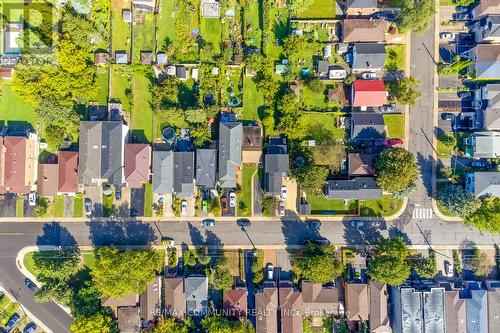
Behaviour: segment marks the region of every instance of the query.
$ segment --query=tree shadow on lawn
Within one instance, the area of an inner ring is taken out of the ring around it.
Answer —
[[[156,234],[151,224],[142,222],[138,220],[127,221],[121,220],[111,220],[107,221],[92,221],[88,223],[90,231],[90,239],[94,246],[103,246],[114,245],[118,246],[123,245],[150,245],[157,240]]]

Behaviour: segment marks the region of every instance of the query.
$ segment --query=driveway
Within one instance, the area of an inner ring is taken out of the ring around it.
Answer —
[[[74,203],[73,200],[74,198],[70,196],[64,196],[64,217],[73,217],[73,207]]]
[[[132,216],[144,216],[145,191],[145,189],[143,188],[132,188],[130,191],[130,212]]]
[[[121,190],[121,198],[117,201],[115,196],[113,204],[116,207],[115,212],[116,210],[116,215],[120,217],[129,217],[130,215],[130,209],[131,193],[131,189],[127,187],[123,187],[119,190]]]
[[[85,189],[85,197],[90,199],[92,203],[93,209],[93,216],[96,217],[102,217],[102,209],[103,211],[102,202],[102,186],[87,186]]]
[[[229,204],[229,193],[232,191],[227,191],[227,190],[223,192],[222,196],[225,196],[227,199],[227,209],[222,211],[222,216],[227,216],[232,217],[236,216],[236,206],[232,207]],[[219,199],[220,201],[220,198]]]
[[[23,198],[23,216],[26,217],[33,217],[33,213],[34,209],[36,206],[30,206],[28,196],[24,197]]]
[[[1,196],[0,197],[0,217],[16,217],[16,196],[17,195],[8,193]]]

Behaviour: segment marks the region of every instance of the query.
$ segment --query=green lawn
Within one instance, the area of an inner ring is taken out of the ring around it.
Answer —
[[[442,133],[442,135],[437,135],[437,151],[438,157],[443,158],[451,158],[455,150],[455,145],[453,144],[448,144],[448,142],[442,140],[443,135],[444,136],[453,136],[453,132],[444,132],[446,133]]]
[[[456,6],[456,3],[452,0],[439,0],[439,5],[442,6]]]
[[[153,111],[151,105],[152,96],[151,93],[150,82],[146,74],[137,71],[133,76],[132,87],[133,85],[133,101],[134,99],[132,117],[132,139],[137,142],[150,142],[153,138]]]
[[[97,100],[100,106],[101,105],[107,105],[109,92],[109,75],[108,66],[99,66],[96,70],[96,76],[97,96]]]
[[[386,55],[385,68],[388,70],[405,70],[406,58],[406,45],[387,45],[385,46],[387,57]]]
[[[247,164],[243,166],[242,173],[242,179],[241,190],[238,194],[238,216],[251,216],[252,214],[251,210],[252,196],[252,177],[257,170],[257,165]]]
[[[113,190],[113,194],[109,195],[107,195],[103,194],[102,199],[103,216],[106,217],[111,217],[109,216],[113,215],[113,202],[114,192]]]
[[[328,85],[324,84],[324,89],[321,93],[317,93],[313,91],[304,83],[301,87],[301,99],[306,109],[313,111],[313,110],[318,111],[329,110],[327,111],[337,110],[340,105],[339,105],[338,101],[330,102],[328,101],[327,94]]]
[[[344,200],[335,200],[329,199],[323,195],[319,195],[308,193],[307,196],[307,200],[311,207],[311,215],[319,215],[323,214],[328,215],[352,215],[356,213],[356,208],[358,204],[356,200],[350,200],[347,205],[344,204]]]
[[[269,10],[269,18],[270,32],[269,39],[264,38],[264,46],[263,50],[265,55],[271,58],[275,59],[279,59],[282,52],[282,48],[281,44],[277,46],[275,44],[276,38],[280,43],[287,34],[287,29],[288,11],[284,8],[279,8],[275,6]]]
[[[296,15],[297,18],[335,18],[336,13],[335,12],[335,1],[329,0],[313,0],[311,4]]]
[[[73,217],[83,217],[83,201],[84,203],[83,196],[80,194],[79,194],[75,196],[73,200]]]
[[[81,257],[83,261],[84,266],[92,270],[94,268],[96,260],[96,258],[93,252],[88,253],[84,252],[82,252],[81,255]]]
[[[242,72],[241,69],[228,68],[226,74],[226,78],[223,82],[222,93],[222,103],[225,105],[230,103],[232,98],[236,98],[239,100],[240,106],[244,99],[243,92]]]
[[[56,196],[55,199],[55,206],[54,217],[64,217],[64,196]]]
[[[122,6],[121,8],[122,1],[118,0],[111,0],[112,15],[111,22],[111,29],[112,33],[111,40],[113,55],[115,51],[126,51],[130,53],[131,43],[131,28],[130,23],[126,23],[123,19],[122,14]]]
[[[129,66],[123,65],[112,65],[111,78],[111,85],[110,100],[114,100],[122,103],[124,111],[128,113],[131,111],[130,98],[128,94],[127,96],[127,91],[131,91],[131,86],[132,72]]]
[[[144,210],[144,216],[147,217],[152,217],[153,211],[152,209],[153,201],[152,184],[148,182],[145,185],[145,191]]]
[[[246,38],[253,38],[253,46],[260,48],[262,40],[262,28],[260,24],[260,7],[262,3],[261,1],[246,1],[244,8],[244,17],[246,26],[244,30]]]
[[[10,318],[14,313],[18,311],[19,306],[15,303],[10,302],[10,301],[4,294],[1,299],[2,299],[2,303],[6,303],[5,304],[0,310],[0,326],[5,326]]]
[[[24,202],[23,198],[17,198],[16,201],[16,217],[24,217]]]
[[[390,195],[383,195],[381,199],[377,200],[364,200],[360,202],[360,216],[369,216],[384,217],[391,216],[398,212],[402,208],[403,200],[395,198]]]
[[[136,64],[140,63],[140,55],[142,51],[155,52],[155,18],[153,13],[144,13],[144,21],[141,23],[137,23],[133,26],[134,30],[133,56],[132,61],[135,65]]]
[[[213,48],[214,54],[220,54],[221,50],[221,29],[222,31],[221,21],[218,19],[211,19],[201,18],[200,32],[202,36],[203,36],[207,43],[211,43]]]
[[[157,32],[158,36],[158,50],[162,51],[166,50],[165,46],[167,40],[171,42],[176,41],[176,19],[177,13],[175,7],[175,0],[161,0],[161,10],[158,16]]]
[[[34,127],[35,123],[35,118],[34,109],[32,105],[26,102],[14,94],[11,83],[6,81],[1,82],[1,87],[0,94],[1,92],[0,103],[0,121],[21,121],[31,123]]]
[[[319,112],[315,113],[304,113],[301,119],[306,129],[306,133],[316,140],[327,135],[334,139],[344,139],[345,135],[345,130],[341,128],[337,128],[336,121],[336,117],[333,113],[325,112],[322,113]]]
[[[385,115],[383,116],[387,129],[388,132],[388,136],[392,138],[399,138],[404,139],[405,137],[405,122],[404,115],[400,114],[391,114],[389,115]]]
[[[262,115],[264,111],[264,102],[263,95],[257,89],[252,77],[244,76],[243,81],[243,112],[242,119],[245,120],[261,119]]]

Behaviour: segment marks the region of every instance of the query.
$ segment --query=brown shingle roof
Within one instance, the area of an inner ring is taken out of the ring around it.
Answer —
[[[15,193],[25,193],[29,192],[29,187],[26,183],[26,169],[27,139],[24,137],[4,137],[0,139],[0,193],[4,193],[8,191]]]
[[[233,317],[246,317],[247,305],[247,301],[248,293],[246,289],[236,289],[234,290],[224,291],[223,296],[223,308],[226,316]]]
[[[466,315],[466,303],[465,299],[460,298],[458,290],[447,290],[444,297],[445,307],[445,317],[446,329],[448,332],[459,333],[466,333],[467,329],[466,324],[467,324]]]
[[[58,179],[58,192],[65,193],[74,193],[78,191],[78,183],[77,179],[78,165],[78,152],[68,151],[60,151],[58,155],[59,172]]]
[[[302,333],[303,327],[302,319],[303,307],[303,303],[302,296],[301,292],[295,290],[292,288],[287,287],[283,288],[279,288],[279,300],[281,320],[281,333]]]
[[[139,188],[143,186],[141,185],[149,180],[151,156],[151,149],[150,145],[146,144],[125,144],[124,151],[124,164],[125,178],[129,186],[133,188]]]
[[[349,154],[348,159],[349,175],[354,176],[366,176],[373,175],[374,172],[373,168],[373,164],[376,154]]]
[[[369,291],[369,314],[370,326],[371,332],[384,333],[388,333],[392,331],[389,320],[388,313],[388,300],[387,285],[379,282],[374,281],[370,281],[368,285]]]
[[[481,0],[478,4],[474,9],[475,13],[476,18],[477,17],[485,15],[493,15],[500,14],[500,3],[496,0]]]
[[[58,191],[58,171],[59,169],[58,164],[39,164],[38,170],[37,193],[41,196],[55,196]]]
[[[258,126],[243,126],[243,145],[242,147],[243,151],[257,151],[262,149],[262,129]]]
[[[140,307],[140,317],[145,320],[151,321],[159,315],[160,295],[160,278],[161,277],[157,276],[152,283],[147,285],[146,289],[140,296],[140,301],[139,299]]]
[[[186,301],[184,291],[184,279],[176,277],[168,277],[164,279],[164,304],[167,315],[178,318],[183,318],[186,313]]]
[[[367,19],[345,19],[343,22],[343,42],[381,42],[385,41],[385,32],[387,28],[387,23],[385,20]]]
[[[109,307],[115,310],[119,307],[136,306],[138,302],[139,298],[137,294],[132,293],[128,295],[121,298],[108,297],[106,296],[101,297],[101,305]]]
[[[367,284],[355,283],[347,283],[345,292],[346,294],[346,313],[349,320],[354,320],[365,321],[369,319],[368,310],[368,288]]]
[[[278,295],[278,291],[276,287],[267,287],[269,288],[264,288],[262,292],[257,292],[255,295],[255,301],[257,313],[256,318],[256,333],[270,333],[277,332],[278,328],[277,319]]]
[[[306,281],[302,281],[301,285],[304,308],[307,312],[315,315],[326,314],[336,314],[338,311],[338,290],[335,288],[329,288],[323,287],[321,283],[313,283]]]
[[[140,319],[138,311],[139,310],[137,306],[127,306],[125,307],[119,307],[117,311],[118,326],[121,333],[133,333],[140,332],[139,327],[140,323]]]

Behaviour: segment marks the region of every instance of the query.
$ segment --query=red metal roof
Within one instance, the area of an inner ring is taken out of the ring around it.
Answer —
[[[58,155],[59,170],[58,185],[58,192],[65,193],[74,193],[78,191],[77,173],[78,167],[78,152],[68,151],[60,151]]]
[[[355,80],[353,86],[353,92],[354,96],[353,101],[353,106],[381,106],[385,104],[387,94],[385,88],[383,80]]]

